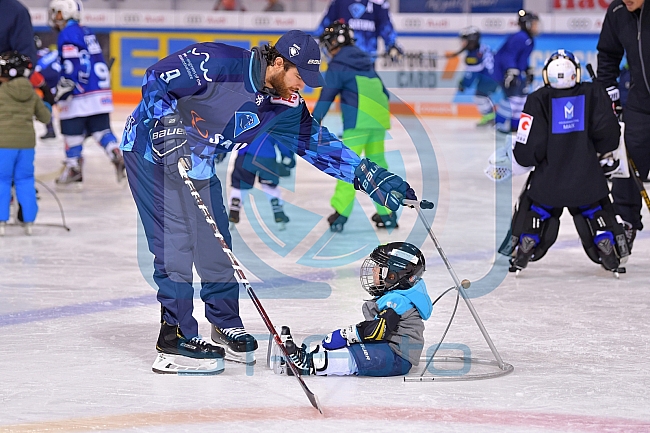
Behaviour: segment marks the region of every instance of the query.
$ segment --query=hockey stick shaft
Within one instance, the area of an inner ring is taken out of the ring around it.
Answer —
[[[293,363],[282,341],[260,301],[246,277],[242,268],[237,259],[225,241],[208,209],[187,173],[189,167],[185,159],[181,157],[178,162],[179,173],[185,184],[189,189],[191,194],[195,201],[197,206],[202,212],[208,225],[212,228],[214,236],[218,239],[223,251],[230,260],[236,278],[239,283],[243,285],[274,340],[280,349],[294,375],[299,382],[313,407],[316,408],[322,415],[322,410],[316,395],[308,389],[297,368]]]
[[[497,361],[499,366],[502,370],[506,368],[504,363],[487,331],[467,294],[465,288],[470,281],[464,280],[461,282],[451,265],[445,253],[437,239],[421,208],[421,202],[406,199],[401,201],[404,206],[414,208],[417,210],[420,219],[425,227],[437,250],[440,256],[448,270],[458,290],[462,296],[486,341]]]
[[[650,209],[650,198],[645,188],[642,180],[641,180],[639,172],[632,158],[628,158],[629,165],[636,184],[645,203],[649,211]]]

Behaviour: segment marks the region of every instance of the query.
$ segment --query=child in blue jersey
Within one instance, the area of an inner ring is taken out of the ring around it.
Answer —
[[[426,269],[424,256],[418,248],[402,241],[378,246],[362,264],[360,279],[362,286],[373,298],[364,302],[362,310],[365,321],[332,331],[319,345],[308,349],[304,343],[300,348],[296,345],[287,327],[283,327],[282,338],[291,360],[302,375],[352,375],[381,377],[407,374],[414,365],[418,365],[424,346],[424,320],[429,320],[433,307],[422,276]],[[274,345],[269,357],[275,373],[282,374],[291,372]]]
[[[193,44],[160,60],[146,70],[142,88],[142,100],[127,120],[121,146],[128,174],[128,180],[154,261],[154,280],[158,288],[158,299],[161,304],[161,328],[156,348],[159,354],[152,370],[161,373],[176,373],[187,364],[175,361],[179,357],[202,359],[205,363],[222,358],[249,364],[255,362],[254,353],[258,345],[254,337],[246,331],[239,313],[239,288],[231,260],[194,200],[178,171],[178,163],[181,158],[190,168],[187,173],[210,213],[226,244],[231,247],[228,217],[223,201],[221,182],[216,173],[215,162],[222,154],[243,148],[266,134],[324,173],[357,185],[375,200],[395,211],[400,207],[402,198],[415,197],[415,193],[404,180],[366,159],[361,159],[325,128],[315,121],[299,93],[305,86],[318,87],[323,81],[320,71],[320,50],[313,38],[302,31],[292,30],[283,35],[274,46],[266,45],[248,50],[226,44],[210,42]],[[204,341],[198,334],[198,323],[192,314],[194,301],[193,268],[201,278],[201,298],[205,304],[205,315],[211,326],[211,336],[216,346]],[[211,371],[219,372],[224,369],[215,364]]]
[[[282,194],[278,186],[280,178],[290,175],[290,169],[295,166],[295,159],[294,154],[283,146],[269,135],[265,134],[254,140],[250,145],[239,150],[235,162],[234,168],[231,177],[231,184],[229,214],[229,221],[236,225],[239,221],[241,208],[244,204],[246,196],[253,187],[257,178],[262,190],[267,196],[272,207],[274,218],[279,230],[285,230],[289,219],[284,212]],[[281,162],[276,162],[276,147],[280,154]]]
[[[80,25],[82,7],[79,0],[51,0],[49,7],[49,25],[59,32],[57,45],[61,67],[61,75],[57,85],[55,100],[58,104],[61,130],[66,148],[65,168],[56,182],[59,186],[73,185],[80,188],[82,180],[82,144],[87,135],[91,135],[104,149],[115,168],[118,181],[124,179],[125,173],[123,157],[120,151],[118,142],[111,130],[109,113],[113,111],[112,93],[110,87],[110,71],[104,60],[101,47],[96,38],[88,29]]]
[[[509,36],[497,52],[494,58],[494,67],[493,78],[500,84],[506,96],[498,102],[495,119],[497,131],[506,134],[517,131],[519,121],[526,98],[527,88],[533,80],[533,72],[529,66],[529,59],[534,47],[534,37],[539,33],[539,18],[535,14],[521,10],[518,19],[520,31]]]
[[[61,71],[61,65],[59,61],[59,57],[57,49],[53,50],[47,47],[42,47],[42,43],[39,37],[35,35],[34,40],[38,49],[37,53],[38,57],[35,68],[35,72],[39,73],[45,81],[45,83],[50,90],[50,96],[52,99],[52,105],[53,101]],[[56,137],[52,120],[46,124],[46,133],[39,138],[43,139],[50,139]]]
[[[460,92],[462,92],[467,88],[476,85],[475,98],[475,102],[482,117],[477,125],[480,126],[494,124],[495,115],[493,107],[492,96],[498,87],[498,83],[491,77],[494,71],[494,55],[490,47],[480,42],[481,35],[478,28],[472,26],[462,30],[459,35],[463,43],[462,49],[448,57],[455,57],[463,52],[467,53],[465,57],[465,73],[458,86]]]
[[[338,20],[347,23],[354,32],[357,46],[371,56],[373,60],[377,57],[377,41],[379,37],[383,39],[387,54],[393,59],[404,53],[402,49],[396,42],[397,35],[392,24],[389,13],[389,0],[333,0],[315,33],[318,36],[322,34],[328,26]]]

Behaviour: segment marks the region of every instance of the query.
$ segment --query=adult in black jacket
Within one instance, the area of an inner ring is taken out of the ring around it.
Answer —
[[[17,0],[0,0],[0,31],[0,52],[15,51],[28,56],[35,64],[37,57],[33,29],[29,12],[25,6]]]
[[[515,271],[525,268],[529,260],[539,260],[557,238],[560,217],[564,207],[568,207],[588,256],[609,270],[617,271],[622,257],[629,255],[623,227],[617,223],[608,195],[609,191],[600,160],[619,146],[620,130],[616,117],[611,109],[611,100],[600,84],[581,83],[579,63],[570,51],[560,50],[547,59],[542,74],[545,86],[528,95],[520,122],[513,154],[517,162],[523,166],[534,167],[527,189],[522,194],[518,211],[513,219],[513,246],[518,249],[510,270]]]
[[[605,86],[618,112],[621,111],[617,79],[619,75],[621,59],[626,55],[631,76],[631,84],[625,110],[625,139],[628,155],[636,163],[641,179],[645,179],[650,169],[650,16],[650,8],[645,8],[644,0],[614,0],[609,6],[604,20],[597,47],[598,51],[597,80]],[[626,223],[626,232],[631,247],[636,231],[643,228],[641,220],[641,196],[633,178],[626,179],[613,179],[612,194],[615,210]]]

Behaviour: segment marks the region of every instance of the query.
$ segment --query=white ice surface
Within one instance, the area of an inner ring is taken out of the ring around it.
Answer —
[[[245,292],[241,297],[241,314],[249,331],[261,337],[255,368],[227,362],[225,373],[212,377],[177,377],[151,373],[159,324],[159,309],[150,280],[151,258],[137,241],[138,226],[136,210],[127,186],[116,184],[112,167],[100,147],[90,140],[85,145],[84,189],[81,193],[58,192],[70,231],[54,226],[62,222],[56,202],[46,189],[38,184],[40,210],[32,238],[25,236],[20,226],[10,225],[0,243],[0,432],[71,432],[94,431],[134,432],[293,431],[343,431],[527,432],[650,432],[649,246],[647,232],[639,232],[626,272],[618,280],[588,260],[581,247],[570,217],[563,216],[559,239],[543,260],[533,263],[517,277],[497,269],[493,289],[471,299],[502,359],[516,368],[511,375],[495,379],[461,382],[404,383],[401,378],[305,378],[325,409],[322,416],[312,409],[294,377],[276,376],[264,366],[267,330]],[[370,200],[362,196],[343,233],[329,238],[327,221],[334,181],[300,161],[295,175],[282,183],[290,221],[287,232],[278,232],[270,221],[266,227],[257,224],[257,215],[269,222],[270,207],[259,193],[250,201],[234,234],[234,248],[274,325],[289,325],[298,341],[359,321],[363,293],[356,278],[362,255],[380,241],[417,240],[427,256],[428,270],[424,277],[433,299],[454,283],[413,209],[404,209],[398,230],[378,234],[360,213],[374,213]],[[421,120],[435,151],[435,162],[410,118],[402,124],[395,118],[387,145],[391,166],[404,173],[423,198],[436,198],[433,229],[458,276],[479,282],[493,266],[495,246],[503,234],[495,235],[495,186],[482,172],[494,147],[493,132],[478,129],[468,120]],[[464,345],[476,359],[495,359],[462,300],[444,343]],[[63,156],[62,140],[37,143],[36,175],[51,189]],[[453,310],[455,296],[450,292],[436,306],[425,333],[427,350],[438,342]],[[119,137],[129,108],[119,108],[112,117],[114,130]],[[194,300],[202,334],[210,335],[200,299]],[[517,195],[524,179],[518,178],[505,188]],[[273,295],[272,287],[291,287],[282,300]],[[341,132],[335,116],[328,118],[334,132]],[[508,193],[505,214],[510,214],[512,195]],[[306,300],[299,294],[318,286]],[[460,350],[445,350],[441,354],[460,355]],[[418,155],[414,141],[426,151]]]

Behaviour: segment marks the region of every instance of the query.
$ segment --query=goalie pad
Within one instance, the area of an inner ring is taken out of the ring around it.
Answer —
[[[611,203],[608,196],[596,203],[580,208],[568,208],[571,213],[584,250],[588,257],[596,264],[602,264],[607,270],[614,270],[622,263],[626,262],[630,254],[630,250],[623,225],[618,222]],[[604,238],[609,238],[614,254],[610,254]]]
[[[520,206],[513,219],[512,230],[512,237],[517,239],[517,246],[519,246],[521,239],[525,236],[534,238],[537,242],[530,258],[531,261],[536,261],[542,258],[557,239],[560,223],[559,217],[561,216],[563,208],[545,208],[538,204],[533,202],[527,195],[527,190],[523,192],[527,196],[520,200],[522,205],[529,204],[526,206]]]

